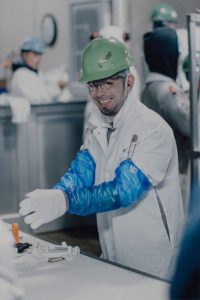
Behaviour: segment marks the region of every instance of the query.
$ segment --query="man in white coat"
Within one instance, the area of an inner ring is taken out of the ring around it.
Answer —
[[[37,104],[42,103],[51,102],[57,98],[61,93],[66,84],[67,83],[61,80],[57,82],[54,85],[50,84],[50,85],[45,81],[45,77],[43,73],[39,69],[41,62],[42,56],[44,52],[45,48],[43,41],[39,38],[32,36],[24,41],[20,49],[21,53],[22,62],[13,65],[13,70],[14,72],[11,81],[9,90],[11,95],[25,98],[29,100],[31,104]]]
[[[176,80],[178,72],[178,62],[179,58],[178,43],[178,37],[176,31],[170,28],[163,27],[162,28],[158,28],[145,34],[143,38],[144,42],[144,53],[146,62],[149,68],[149,74],[146,80],[144,89],[142,95],[142,103],[162,116],[172,129],[175,137],[178,152],[180,177],[182,196],[185,209],[187,210],[188,207],[190,178],[189,173],[190,143],[190,113],[189,109],[190,105],[189,100],[183,90],[177,85]]]
[[[94,40],[97,36],[104,37],[113,37],[120,41],[121,42],[126,44],[126,35],[122,29],[118,26],[114,25],[108,25],[101,28],[98,34],[95,34],[95,37],[93,37]],[[140,100],[141,90],[141,85],[139,75],[137,70],[135,66],[131,66],[130,70],[132,74],[133,74],[135,79],[134,84],[133,97],[137,99],[135,100]],[[89,99],[86,105],[84,116],[84,124],[83,133],[85,133],[85,131],[88,125],[88,121],[91,115],[98,109],[95,104],[91,99]]]
[[[156,4],[153,9],[151,15],[151,21],[154,29],[162,27],[167,27],[176,30],[178,36],[179,44],[179,51],[180,55],[179,58],[178,75],[176,81],[179,86],[187,93],[189,93],[189,83],[184,73],[183,63],[189,51],[188,46],[188,33],[186,28],[179,28],[177,27],[178,19],[178,14],[174,7],[167,3],[163,3]],[[200,28],[198,25],[195,29],[195,40],[196,46],[198,51],[200,51]]]
[[[57,184],[51,190],[36,190],[26,195],[27,198],[20,203],[20,214],[26,216],[25,221],[34,229],[67,213],[82,215],[97,213],[97,223],[102,252],[102,257],[163,278],[169,278],[175,259],[184,220],[183,209],[179,181],[177,150],[172,130],[162,118],[132,97],[134,82],[134,77],[130,72],[130,67],[133,63],[132,58],[124,44],[113,38],[96,38],[85,49],[82,57],[81,82],[87,82],[90,96],[99,109],[90,119],[83,145],[68,170]]]
[[[176,80],[178,85],[187,93],[189,90],[189,85],[185,77],[182,66],[184,59],[188,53],[188,37],[187,30],[184,28],[177,28],[178,18],[178,14],[174,7],[167,3],[158,3],[160,4],[156,4],[152,11],[151,15],[151,19],[152,23],[154,29],[164,27],[172,28],[172,29],[176,30],[178,36],[179,42],[179,51],[180,55],[179,58],[179,62],[178,75]]]

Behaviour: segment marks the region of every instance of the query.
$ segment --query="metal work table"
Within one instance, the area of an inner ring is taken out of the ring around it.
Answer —
[[[5,219],[10,218],[10,222],[20,222],[19,215],[17,215],[19,203],[24,197],[26,193],[36,188],[50,188],[59,181],[60,177],[65,173],[80,147],[82,140],[83,117],[85,105],[85,101],[76,101],[73,102],[32,105],[29,121],[25,123],[13,124],[11,120],[11,109],[7,106],[0,106],[0,151],[1,155],[0,160],[0,179],[1,201],[0,214]],[[90,217],[84,218],[72,216],[68,216],[68,218],[62,218],[46,226],[42,227],[40,231],[51,231],[83,225],[94,224],[94,217]],[[20,228],[25,231],[24,223],[20,223]]]
[[[62,300],[66,299],[75,300],[100,300],[104,299],[127,300],[147,300],[151,299],[158,300],[167,300],[168,296],[169,284],[165,282],[143,274],[139,272],[130,271],[105,262],[100,259],[96,259],[81,254],[70,261],[65,260],[54,263],[43,262],[37,265],[21,264],[17,263],[16,267],[19,279],[19,283],[25,292],[24,299],[29,300],[43,299],[44,300]],[[33,243],[33,247],[38,242],[43,244],[47,243],[29,235],[22,234],[24,241]]]

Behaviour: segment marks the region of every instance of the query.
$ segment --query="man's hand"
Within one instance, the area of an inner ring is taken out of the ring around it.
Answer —
[[[22,216],[26,216],[24,220],[28,225],[29,224],[34,230],[40,226],[45,223],[47,223],[63,215],[68,209],[68,204],[67,199],[63,191],[56,189],[37,189],[27,194],[26,195],[26,199],[20,202],[20,208],[19,212]]]

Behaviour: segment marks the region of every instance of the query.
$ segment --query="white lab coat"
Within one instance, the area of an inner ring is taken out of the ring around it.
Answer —
[[[10,91],[11,95],[21,97],[23,97],[29,100],[31,104],[35,104],[52,102],[61,92],[61,91],[58,85],[55,89],[55,86],[51,87],[51,86],[46,84],[45,81],[43,73],[40,71],[37,73],[27,68],[23,67],[15,71],[11,80],[10,87]]]
[[[107,144],[107,129],[109,126],[107,120],[100,112],[90,118],[89,122],[90,126],[87,132],[84,145],[94,157],[96,164],[95,184],[114,179],[115,174],[114,172],[119,163],[128,158],[128,152],[132,154],[132,160],[150,180],[153,186],[142,198],[137,205],[133,205],[128,208],[123,208],[109,212],[97,214],[97,221],[100,240],[102,251],[102,257],[163,278],[169,278],[174,262],[184,220],[184,216],[179,181],[177,149],[172,131],[165,121],[158,115],[133,98],[131,93],[123,106],[113,120],[115,130],[111,135],[109,144]],[[131,141],[133,135],[138,135],[138,141],[130,147]],[[167,223],[165,227],[163,221],[166,217]],[[166,226],[169,230],[170,240],[167,233]],[[159,198],[160,204],[158,204],[157,196]],[[163,211],[165,216],[161,215]]]

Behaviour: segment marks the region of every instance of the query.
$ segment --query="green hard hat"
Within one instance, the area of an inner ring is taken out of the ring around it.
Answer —
[[[90,42],[84,50],[82,57],[82,63],[80,73],[80,82],[86,82],[103,79],[111,76],[121,71],[128,69],[133,63],[133,59],[130,54],[128,50],[123,43],[114,38],[99,37]]]
[[[160,21],[176,23],[177,21],[178,16],[177,13],[174,8],[170,5],[166,3],[161,3],[157,5],[156,5],[153,10],[151,16],[151,21],[153,22]]]

